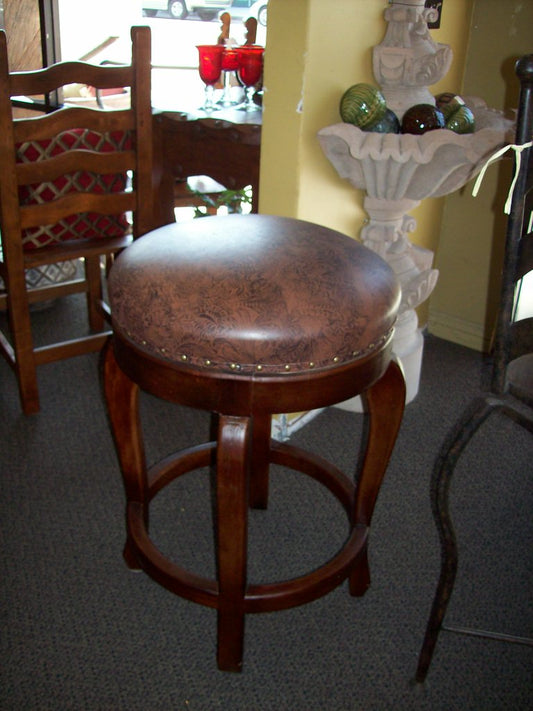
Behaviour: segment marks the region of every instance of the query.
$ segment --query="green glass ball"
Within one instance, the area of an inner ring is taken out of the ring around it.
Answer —
[[[359,83],[348,88],[342,96],[339,109],[341,118],[343,122],[350,123],[362,129],[363,129],[381,120],[385,115],[387,109],[385,100],[379,89],[371,85],[364,83]]]
[[[473,133],[475,130],[475,119],[471,110],[465,106],[461,106],[446,120],[446,128],[460,134]]]
[[[436,106],[443,114],[446,121],[461,107],[465,105],[464,101],[460,96],[450,92],[445,92],[435,96]]]

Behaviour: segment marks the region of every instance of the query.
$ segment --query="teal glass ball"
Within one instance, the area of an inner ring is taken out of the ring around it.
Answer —
[[[387,108],[384,117],[376,122],[364,128],[364,130],[368,132],[387,133],[400,133],[400,121],[394,112]]]

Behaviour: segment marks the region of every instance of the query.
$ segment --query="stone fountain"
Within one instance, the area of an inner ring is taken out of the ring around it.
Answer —
[[[415,309],[431,295],[438,278],[438,271],[432,268],[433,252],[412,244],[407,236],[416,229],[416,220],[408,214],[427,197],[440,197],[457,190],[477,174],[491,155],[505,143],[512,124],[498,111],[488,108],[483,100],[473,97],[462,97],[475,117],[475,132],[461,135],[447,129],[432,130],[421,135],[366,132],[349,123],[334,124],[319,131],[318,138],[324,152],[339,174],[355,188],[365,190],[364,207],[370,218],[361,231],[362,242],[383,257],[394,270],[402,286],[402,300],[394,338],[394,354],[403,366],[407,385],[406,401],[410,402],[418,392],[423,349],[423,341]],[[384,41],[373,49],[373,72],[388,107],[401,119],[408,108],[421,103],[436,105],[428,87],[442,79],[448,71],[452,60],[451,47],[433,42],[427,25],[436,19],[436,10],[424,7],[424,0],[393,0],[383,14],[388,25]],[[343,404],[344,409],[361,410],[358,398]]]

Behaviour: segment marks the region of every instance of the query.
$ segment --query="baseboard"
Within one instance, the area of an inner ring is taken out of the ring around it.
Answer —
[[[481,352],[487,352],[490,347],[490,339],[486,336],[484,326],[478,323],[471,322],[442,312],[435,311],[430,309],[428,324],[428,329],[429,333],[444,339]]]

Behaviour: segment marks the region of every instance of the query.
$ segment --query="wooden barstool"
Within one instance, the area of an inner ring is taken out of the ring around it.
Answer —
[[[311,601],[329,592],[349,577],[351,594],[362,595],[369,585],[367,538],[374,505],[402,418],[405,394],[402,372],[391,359],[391,339],[401,292],[393,273],[382,259],[356,241],[330,229],[293,219],[251,214],[207,218],[165,226],[142,237],[120,255],[111,271],[109,285],[114,335],[105,353],[105,392],[125,485],[127,501],[127,539],[124,556],[130,568],[141,568],[173,593],[218,610],[218,665],[221,670],[240,671],[242,664],[245,613],[279,610]],[[322,567],[292,580],[260,585],[247,582],[247,507],[267,508],[269,463],[285,466],[318,479],[342,504],[348,516],[348,539],[339,552]],[[147,529],[150,500],[166,485],[184,473],[209,465],[216,463],[217,581],[193,575],[164,557],[151,542]],[[325,407],[363,393],[370,419],[365,458],[356,483],[324,459],[287,443],[274,442],[269,438],[273,413],[305,411]],[[138,388],[170,401],[217,414],[216,441],[197,445],[169,457],[147,471],[138,411]]]

